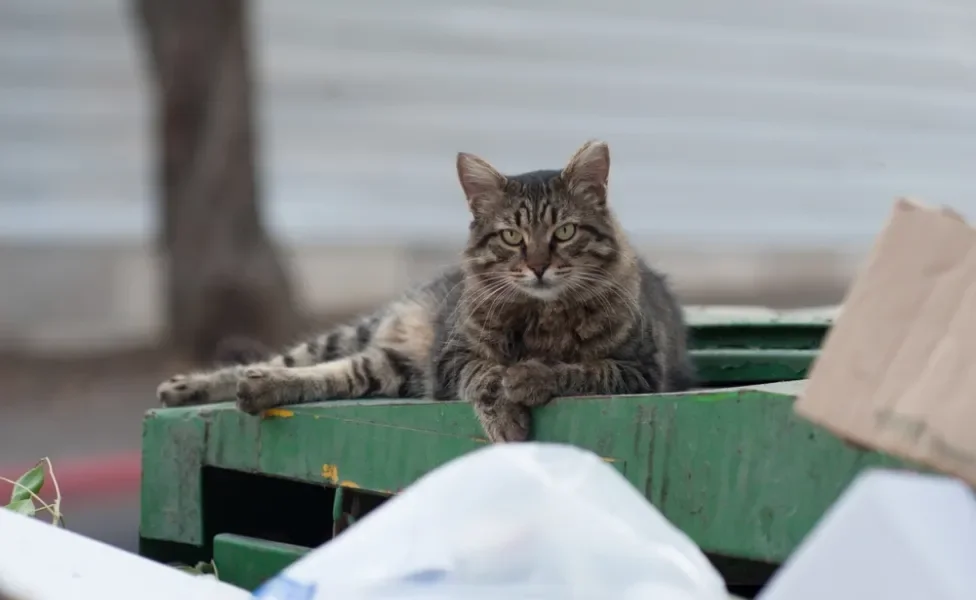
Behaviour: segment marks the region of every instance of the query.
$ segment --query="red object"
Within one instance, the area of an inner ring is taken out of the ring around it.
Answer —
[[[141,476],[141,454],[137,451],[107,455],[78,458],[51,459],[63,502],[87,499],[94,500],[105,497],[135,494],[139,492]],[[0,466],[0,476],[15,481],[37,463],[19,465]],[[50,475],[47,475],[40,496],[47,501],[54,499],[54,487]],[[0,481],[0,506],[9,498],[13,486],[5,481]]]

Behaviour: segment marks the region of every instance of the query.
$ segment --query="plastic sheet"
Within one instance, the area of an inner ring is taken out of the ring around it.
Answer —
[[[757,597],[761,600],[862,600],[869,598],[892,600],[973,600],[976,594],[976,499],[968,485],[954,478],[903,471],[873,469],[861,473],[834,504]]]
[[[728,596],[722,578],[694,543],[671,524],[610,465],[592,453],[571,446],[529,443],[495,445],[467,455],[431,472],[331,542],[311,552],[254,593],[263,600],[323,600],[328,597],[369,600],[444,599],[569,600],[598,598],[672,600],[726,600]]]
[[[43,521],[0,508],[0,597],[21,600],[57,600],[76,599],[131,600],[248,600],[251,596],[248,592],[210,577],[192,575],[174,568],[108,545]]]

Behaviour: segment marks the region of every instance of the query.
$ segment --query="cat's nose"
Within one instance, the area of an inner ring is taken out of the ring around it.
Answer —
[[[536,275],[537,279],[541,281],[549,265],[545,264],[541,264],[537,265],[528,265],[528,268]]]

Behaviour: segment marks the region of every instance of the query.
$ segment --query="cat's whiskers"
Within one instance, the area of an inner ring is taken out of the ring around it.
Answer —
[[[631,312],[631,316],[643,327],[645,316],[641,310],[638,298],[630,293],[618,282],[604,275],[597,275],[590,280],[594,283],[599,283],[603,289],[602,294],[606,295],[613,294],[620,299],[626,308]]]
[[[507,301],[513,297],[516,292],[511,284],[506,284],[499,292],[494,294],[492,302],[485,317],[482,321],[478,340],[480,344],[483,339],[485,332],[491,323],[492,315],[497,304],[500,299],[504,299],[500,306],[504,306]]]
[[[506,278],[502,274],[490,273],[484,276],[484,281],[477,285],[473,285],[469,282],[462,280],[462,284],[467,283],[465,289],[462,293],[462,298],[465,302],[460,302],[451,314],[449,318],[454,319],[463,308],[473,308],[487,295],[492,293],[496,290],[509,284]],[[471,294],[471,296],[465,296],[465,294]]]
[[[460,287],[464,286],[468,283],[467,276],[462,276],[459,281],[446,292],[439,304],[439,307],[450,299],[452,299],[455,291]],[[464,303],[458,302],[451,313],[449,315],[448,319],[453,320]],[[500,275],[490,273],[485,276],[489,285],[496,280],[501,279]]]
[[[501,291],[508,283],[501,274],[491,274],[488,283],[475,289],[472,297],[463,298],[454,309],[446,322],[453,323],[448,338],[444,343],[444,347],[450,346],[462,332],[462,328],[466,323],[466,319],[470,319],[470,313],[472,313],[497,292]],[[462,316],[464,320],[457,318],[461,309],[467,309],[466,314]],[[458,285],[464,284],[463,280]]]
[[[607,292],[603,291],[592,291],[586,280],[582,279],[578,279],[572,282],[571,282],[569,290],[581,290],[588,293],[587,300],[593,300],[599,303],[608,314],[613,312],[613,306],[608,297]]]
[[[594,271],[585,270],[574,275],[580,283],[579,288],[591,293],[592,297],[599,299],[608,312],[613,310],[613,305],[610,301],[610,293],[618,297],[630,314],[635,324],[639,326],[640,335],[642,340],[646,317],[640,307],[639,300],[626,290],[616,281],[605,274]]]
[[[462,310],[469,309],[472,304],[476,304],[484,296],[491,293],[495,289],[504,284],[500,277],[491,279],[485,284],[476,288],[466,287],[461,293],[459,300],[454,308],[445,320],[454,322]],[[460,286],[465,285],[464,279],[452,288],[452,291]]]
[[[586,302],[593,300],[600,302],[608,312],[613,311],[613,304],[608,297],[608,293],[605,285],[594,285],[592,280],[581,277],[573,280],[572,289],[582,291],[580,295],[584,299],[580,302]]]

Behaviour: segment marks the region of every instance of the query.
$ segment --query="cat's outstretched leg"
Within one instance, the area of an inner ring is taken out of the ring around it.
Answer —
[[[425,393],[425,377],[423,371],[405,354],[395,349],[380,347],[372,347],[348,357],[311,366],[289,367],[258,365],[243,368],[236,390],[238,409],[253,414],[275,407],[329,400],[377,397],[422,397]]]
[[[204,372],[176,375],[159,385],[157,389],[157,398],[163,406],[172,407],[196,405],[233,400],[235,396],[239,372],[243,367],[236,366],[225,368],[210,372]]]
[[[293,346],[283,353],[248,365],[234,365],[214,370],[176,375],[158,386],[157,397],[164,406],[186,406],[234,400],[242,374],[247,367],[305,367],[347,356],[362,350],[369,341],[372,328],[377,320],[371,317],[354,324],[341,326],[323,335]]]

